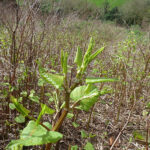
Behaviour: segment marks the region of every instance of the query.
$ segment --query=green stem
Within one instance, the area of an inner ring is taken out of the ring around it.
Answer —
[[[66,117],[68,113],[68,110],[64,109],[61,115],[52,129],[52,131],[58,131],[58,130],[61,126]],[[51,143],[47,143],[49,144],[46,144],[46,146],[45,150],[50,150],[51,148]]]

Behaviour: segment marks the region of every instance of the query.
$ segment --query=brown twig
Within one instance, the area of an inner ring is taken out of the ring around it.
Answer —
[[[112,150],[118,140],[122,133],[125,129],[130,119],[132,112],[132,111],[134,107],[134,104],[129,114],[126,122],[121,130],[115,140],[110,149],[111,150]]]

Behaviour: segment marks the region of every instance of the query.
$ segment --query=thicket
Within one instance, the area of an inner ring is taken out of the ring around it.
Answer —
[[[61,16],[67,15],[71,13],[74,13],[81,17],[85,19],[90,19],[95,18],[103,20],[107,20],[114,21],[119,24],[126,25],[126,26],[137,25],[148,24],[150,21],[150,14],[149,9],[150,11],[150,1],[148,0],[142,0],[144,1],[138,0],[133,0],[123,1],[119,6],[119,1],[114,4],[111,2],[107,0],[102,1],[99,5],[95,2],[89,1],[91,0],[75,0],[77,1],[69,0],[59,0],[55,1],[49,0],[42,0],[44,1],[39,2],[39,4],[43,13],[56,13],[60,15]]]
[[[45,14],[45,11],[40,15],[43,6],[44,11],[45,7],[50,5],[39,6],[38,0],[28,4],[26,0],[19,3],[20,7],[10,8],[1,8],[0,45],[0,91],[1,130],[0,140],[2,141],[2,149],[4,149],[9,142],[8,148],[22,149],[23,147],[27,149],[44,149],[46,146],[35,146],[47,144],[47,149],[51,146],[56,149],[88,149],[113,148],[117,149],[117,146],[122,149],[148,148],[149,140],[149,113],[150,105],[149,101],[150,77],[150,43],[149,34],[142,32],[139,28],[124,29],[113,24],[99,22],[96,20],[92,21],[82,20],[73,14],[61,20],[54,14]],[[113,81],[116,77],[120,82],[104,83],[100,81]],[[86,78],[90,76],[97,78]],[[58,142],[52,145],[47,143],[52,143]],[[100,50],[96,51],[93,50],[101,48]],[[117,142],[117,137],[120,142]],[[68,101],[70,104],[68,108]],[[34,145],[34,147],[28,147]]]
[[[61,18],[66,16],[70,14],[75,14],[79,16],[80,18],[85,19],[98,19],[106,21],[109,20],[109,21],[113,21],[118,24],[128,26],[135,25],[144,26],[144,27],[149,24],[150,20],[150,1],[148,0],[129,0],[125,1],[121,0],[117,0],[113,2],[108,0],[101,0],[101,2],[89,0],[75,0],[77,1],[71,0],[39,0],[36,4],[35,8],[40,8],[41,13],[44,15],[54,15],[54,14]],[[12,3],[16,5],[22,6],[26,3],[28,3],[23,0],[7,0],[2,2],[8,5]]]

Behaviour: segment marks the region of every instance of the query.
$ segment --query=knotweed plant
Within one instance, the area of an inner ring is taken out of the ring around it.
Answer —
[[[90,63],[103,51],[105,47],[100,48],[96,52],[92,53],[94,42],[92,38],[91,38],[89,43],[88,48],[84,55],[82,55],[82,51],[78,46],[74,62],[76,65],[76,74],[75,79],[70,85],[70,80],[68,76],[69,72],[68,57],[68,53],[61,50],[61,62],[62,72],[58,74],[54,74],[50,73],[41,65],[40,61],[37,61],[39,68],[39,73],[40,77],[38,85],[42,86],[47,83],[54,87],[55,91],[55,96],[54,100],[55,108],[51,108],[45,104],[41,103],[38,98],[36,98],[34,91],[30,92],[29,98],[35,102],[41,104],[41,110],[37,118],[30,115],[31,110],[29,110],[22,105],[19,100],[12,95],[10,97],[12,104],[13,109],[16,109],[20,114],[18,120],[22,120],[24,121],[26,117],[30,120],[25,128],[21,131],[20,135],[20,139],[16,140],[12,140],[7,146],[7,149],[20,149],[24,146],[46,145],[45,150],[51,149],[51,144],[59,141],[64,136],[58,131],[64,121],[68,113],[74,113],[74,109],[79,109],[85,111],[89,111],[94,105],[98,101],[98,97],[106,93],[104,90],[99,91],[95,83],[118,81],[115,79],[105,78],[101,78],[87,77],[86,71]],[[53,115],[55,116],[53,126],[48,122],[43,122],[41,121],[44,114]],[[59,95],[61,95],[61,102]]]

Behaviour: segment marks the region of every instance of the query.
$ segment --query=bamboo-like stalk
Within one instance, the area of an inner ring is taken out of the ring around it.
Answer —
[[[62,113],[61,114],[61,115],[57,121],[52,129],[52,131],[58,131],[59,129],[62,125],[62,124],[66,117],[69,111],[69,107],[70,97],[70,91],[69,93],[66,89],[65,94],[65,107]],[[46,144],[46,146],[45,150],[50,150],[51,148],[51,143],[47,143],[49,144]]]
[[[64,109],[61,115],[52,129],[52,131],[58,131],[58,130],[61,126],[66,117],[68,113],[68,110]],[[46,144],[46,146],[45,150],[50,150],[51,148],[51,143],[47,143],[49,144]]]

